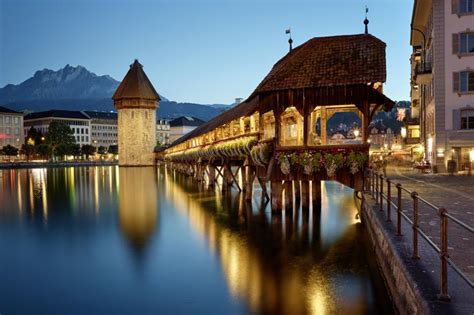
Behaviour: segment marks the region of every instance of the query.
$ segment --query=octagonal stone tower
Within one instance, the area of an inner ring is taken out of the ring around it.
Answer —
[[[118,134],[119,166],[149,166],[154,165],[154,149],[156,145],[156,110],[159,105],[160,98],[150,81],[143,70],[143,66],[136,59],[114,94],[112,98],[118,113]]]

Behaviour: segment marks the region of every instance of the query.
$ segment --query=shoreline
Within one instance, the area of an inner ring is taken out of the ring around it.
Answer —
[[[75,161],[71,162],[62,161],[58,162],[0,162],[0,169],[21,169],[44,168],[50,168],[71,167],[77,167],[100,166],[114,166],[118,165],[118,161]]]

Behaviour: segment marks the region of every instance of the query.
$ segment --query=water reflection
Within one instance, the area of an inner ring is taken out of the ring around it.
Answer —
[[[351,191],[335,183],[323,184],[323,203],[320,211],[289,210],[279,216],[271,215],[269,205],[260,199],[261,193],[257,190],[250,204],[235,192],[223,194],[218,189],[211,191],[188,178],[162,169],[141,168],[91,167],[83,168],[16,170],[0,170],[0,305],[5,307],[5,313],[105,313],[137,313],[137,306],[141,307],[139,313],[180,313],[236,313],[240,312],[305,314],[346,313],[354,314],[391,312],[380,305],[388,301],[383,288],[375,287],[381,282],[369,272],[364,234],[357,219]],[[58,305],[50,295],[60,290],[65,304]],[[32,259],[41,263],[31,265]],[[22,303],[23,297],[31,303]]]
[[[120,188],[119,191],[119,219],[121,231],[136,251],[142,251],[147,243],[151,238],[156,228],[158,218],[157,201],[157,186],[155,169],[146,167],[134,168],[121,167],[119,171]]]
[[[323,186],[323,204],[320,211],[288,211],[281,215],[271,216],[263,200],[257,208],[245,202],[242,195],[229,193],[223,196],[218,193],[206,191],[203,186],[198,186],[189,178],[161,171],[160,176],[164,176],[167,198],[175,202],[175,207],[188,218],[197,235],[206,241],[211,251],[218,255],[232,295],[237,299],[248,303],[252,312],[261,313],[323,314],[340,313],[361,314],[378,312],[378,306],[373,298],[372,283],[365,258],[365,246],[360,223],[355,218],[356,211],[352,198],[351,191],[336,183],[327,183]]]

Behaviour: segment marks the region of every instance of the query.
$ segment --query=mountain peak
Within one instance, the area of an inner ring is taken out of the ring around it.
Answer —
[[[56,71],[47,68],[35,72],[33,76],[20,84],[16,85],[9,84],[0,90],[0,102],[5,103],[14,102],[20,100],[41,100],[80,99],[97,99],[108,98],[115,90],[120,83],[107,75],[102,76],[98,76],[94,73],[87,70],[84,66],[78,65],[76,67],[66,64],[63,68]]]

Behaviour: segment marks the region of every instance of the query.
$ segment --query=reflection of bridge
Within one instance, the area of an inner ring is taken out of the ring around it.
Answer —
[[[206,180],[213,186],[218,178],[222,183],[222,189],[226,190],[232,185],[245,192],[247,199],[251,199],[254,180],[258,180],[265,194],[268,180],[271,185],[272,210],[281,211],[283,207],[283,191],[290,205],[294,195],[301,196],[303,207],[308,207],[311,199],[314,205],[321,202],[321,180],[335,179],[357,190],[362,188],[362,171],[368,160],[368,126],[374,115],[380,109],[390,110],[394,103],[382,94],[382,85],[386,78],[385,59],[385,43],[369,34],[314,38],[291,51],[279,61],[247,100],[177,140],[167,149],[157,153],[157,158],[176,170],[191,174],[199,181]],[[361,130],[357,130],[353,139],[344,144],[333,143],[328,136],[327,122],[335,113],[354,112],[362,119]]]
[[[243,194],[216,194],[211,190],[202,190],[200,185],[196,185],[191,178],[179,175],[159,169],[159,176],[164,178],[166,198],[175,204],[175,208],[186,216],[197,235],[205,240],[212,252],[217,253],[232,296],[247,302],[252,312],[277,314],[282,313],[300,314],[311,313],[317,314],[336,313],[362,314],[369,312],[370,285],[364,275],[359,274],[358,268],[367,263],[360,261],[364,245],[358,235],[360,226],[353,221],[355,211],[351,194],[338,194],[338,198],[331,201],[331,211],[326,211],[326,203],[334,191],[342,188],[331,186],[330,191],[323,199],[323,212],[297,211],[288,211],[283,215],[272,213],[271,220],[265,212],[266,202],[262,200],[256,207],[244,201]],[[324,229],[331,223],[327,215],[334,216],[333,221],[338,223],[329,232]],[[343,279],[346,291],[342,294],[338,281]],[[352,265],[350,273],[345,273],[348,264]]]

